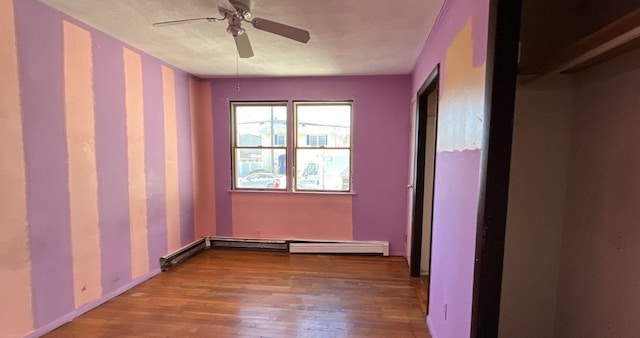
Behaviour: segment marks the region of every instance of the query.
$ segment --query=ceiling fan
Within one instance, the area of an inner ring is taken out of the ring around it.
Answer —
[[[291,39],[302,43],[306,43],[310,40],[310,35],[308,31],[280,23],[260,18],[253,18],[250,9],[251,5],[250,0],[228,0],[235,10],[230,10],[220,6],[217,8],[222,18],[208,17],[187,19],[168,21],[154,23],[153,26],[165,26],[200,21],[216,22],[227,20],[228,22],[227,32],[231,34],[235,41],[239,57],[242,58],[249,58],[255,56],[245,29],[241,27],[243,22],[251,23],[254,28],[265,31]]]

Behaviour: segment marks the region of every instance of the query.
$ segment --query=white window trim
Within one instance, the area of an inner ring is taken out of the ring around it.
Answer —
[[[350,100],[342,100],[338,101],[230,101],[231,167],[231,192],[291,193],[347,194],[354,195],[353,184],[353,173],[354,103]],[[296,189],[297,183],[296,157],[298,149],[340,149],[349,151],[348,190],[341,190]],[[297,107],[306,105],[350,105],[350,132],[349,147],[337,147],[328,145],[329,141],[328,135],[309,135],[318,137],[318,143],[321,136],[325,136],[325,144],[321,146],[299,146],[297,128]],[[238,149],[276,149],[285,151],[285,161],[286,189],[256,188],[247,188],[237,187],[236,164],[236,153]],[[237,146],[238,136],[236,132],[236,106],[258,106],[287,106],[286,132],[284,145],[280,145],[276,140],[279,135],[272,135],[271,146]]]

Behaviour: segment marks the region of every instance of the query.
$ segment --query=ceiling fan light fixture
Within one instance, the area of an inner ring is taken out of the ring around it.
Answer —
[[[246,33],[246,31],[244,28],[232,26],[228,26],[226,30],[228,33],[235,37]]]

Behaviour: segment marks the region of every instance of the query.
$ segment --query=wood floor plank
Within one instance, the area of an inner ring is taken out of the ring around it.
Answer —
[[[207,250],[171,270],[151,279],[50,333],[46,337],[429,337],[421,308],[404,259],[399,257],[356,256],[346,255],[291,255],[283,253],[228,250]]]
[[[426,318],[427,312],[428,298],[429,280],[429,276],[422,276],[418,277],[413,277],[411,280],[412,286],[413,284],[420,306]]]

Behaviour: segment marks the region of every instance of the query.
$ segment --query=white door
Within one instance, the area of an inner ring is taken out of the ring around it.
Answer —
[[[423,217],[422,224],[423,228],[422,235],[422,242],[420,266],[420,271],[421,275],[429,275],[430,252],[431,238],[433,195],[436,143],[436,136],[437,116],[436,112],[437,106],[437,90],[431,93],[428,98],[427,123],[427,130],[425,152],[425,174],[423,208]]]
[[[411,122],[409,134],[410,139],[409,158],[409,180],[407,188],[407,213],[406,217],[407,221],[407,228],[406,233],[407,235],[405,239],[406,243],[406,252],[407,262],[411,262],[411,245],[414,207],[413,196],[413,187],[414,173],[415,157],[416,137],[415,133],[416,123],[416,116],[417,110],[416,101],[413,101],[411,105]]]

